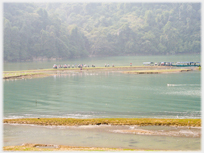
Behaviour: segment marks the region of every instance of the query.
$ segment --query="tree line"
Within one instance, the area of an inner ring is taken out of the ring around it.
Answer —
[[[107,56],[130,55],[156,55],[196,53],[201,53],[201,5],[200,3],[4,3],[4,21],[3,23],[4,35],[3,39],[4,43],[4,61],[22,61],[31,60],[39,58],[56,59],[65,59],[92,56]]]

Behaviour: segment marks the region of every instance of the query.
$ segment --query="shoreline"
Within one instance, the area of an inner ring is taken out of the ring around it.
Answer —
[[[128,149],[114,148],[110,148],[94,147],[84,147],[78,146],[80,147],[74,146],[57,145],[47,144],[37,144],[25,143],[27,144],[23,144],[20,146],[4,146],[3,149],[5,151],[145,151],[141,149]]]
[[[101,71],[121,71],[122,73],[135,74],[151,74],[170,73],[175,73],[186,72],[195,70],[199,70],[199,68],[197,67],[180,68],[179,66],[178,68],[171,66],[116,66],[114,67],[85,67],[80,70],[80,68],[66,68],[52,69],[54,68],[48,69],[42,69],[30,70],[10,71],[3,71],[3,80],[12,79],[37,78],[41,77],[45,77],[55,75],[58,73],[71,72],[78,72]]]
[[[201,119],[165,119],[145,118],[100,118],[86,119],[66,118],[22,118],[20,119],[5,119],[4,118],[3,123],[22,124],[32,124],[36,125],[53,126],[69,126],[88,125],[129,125],[148,126],[175,126],[194,127],[201,127]]]
[[[185,72],[192,71],[192,69],[162,69],[158,70],[144,70],[130,71],[125,71],[122,73],[133,74],[155,74],[168,73],[172,73]]]
[[[25,143],[25,144],[13,146],[5,146],[3,147],[3,151],[121,151],[119,152],[126,151],[184,151],[182,150],[165,150],[145,149],[134,149],[116,148],[94,147],[90,147],[72,146],[59,145],[47,144],[41,144]],[[184,150],[187,151],[200,151],[200,149],[196,150]]]

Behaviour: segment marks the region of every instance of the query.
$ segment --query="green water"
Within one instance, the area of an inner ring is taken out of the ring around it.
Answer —
[[[79,118],[112,117],[142,117],[165,118],[201,118],[201,100],[200,71],[183,73],[142,75],[123,74],[119,72],[86,72],[66,74],[43,78],[11,81],[4,81],[4,117],[7,118],[30,117],[72,117]],[[171,84],[171,86],[167,86],[167,84]]]
[[[28,79],[3,81],[3,118],[46,117],[92,118],[111,118],[115,117],[128,118],[142,118],[146,117],[157,118],[201,118],[201,71],[196,71],[167,74],[145,74],[141,75],[131,74],[124,74],[119,71],[98,72],[82,71],[83,72],[64,73],[58,74],[54,76],[43,78]],[[99,147],[107,137],[107,144],[102,146],[110,147],[119,146],[128,148],[134,135],[127,135],[128,146],[124,144],[121,134],[116,133],[111,135],[112,139],[107,132],[100,133],[101,136],[96,139],[90,139],[85,137],[86,133],[80,134],[78,138],[83,140],[79,142],[74,139],[69,141],[61,136],[73,131],[65,131],[57,135],[61,131],[60,128],[54,130],[54,136],[49,136],[50,129],[43,129],[45,136],[41,143],[51,142],[55,144],[72,145],[72,141],[77,146],[82,146],[83,142],[89,142]],[[129,65],[129,63],[136,63],[141,66],[143,61],[200,61],[199,56],[195,56],[170,56],[164,57],[160,56],[144,57],[121,57],[93,59],[73,60],[73,63],[93,64],[102,66],[106,63],[117,65]],[[200,149],[200,138],[182,138],[178,140],[182,147],[177,144],[176,139],[163,136],[161,141],[154,143],[154,136],[139,136],[140,142],[135,146],[129,146],[129,148],[143,148],[146,141],[151,144],[148,149],[154,148],[154,145],[161,149],[159,146],[163,144],[163,149],[181,149],[185,150],[185,146],[193,150]],[[23,137],[24,134],[19,134],[18,130],[23,131],[26,126],[22,126],[4,125],[4,145],[16,145],[20,143],[38,143],[40,138],[33,140],[33,135],[27,135],[27,137]],[[17,70],[41,68],[51,68],[54,62],[47,62],[35,63],[31,62],[29,63],[8,63],[4,64],[4,70]],[[26,130],[35,132],[36,128],[30,127]],[[70,64],[63,61],[55,64]],[[39,137],[43,133],[39,131]],[[115,144],[111,144],[113,138]],[[75,133],[82,131],[78,129]],[[13,132],[13,136],[8,135]],[[189,147],[189,143],[194,145]],[[54,141],[49,141],[49,138]]]

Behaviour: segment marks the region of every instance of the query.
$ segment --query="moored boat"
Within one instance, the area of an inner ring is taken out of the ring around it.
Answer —
[[[171,66],[182,67],[199,67],[200,66],[200,62],[177,62]]]
[[[154,62],[143,62],[143,65],[146,66],[154,66]]]

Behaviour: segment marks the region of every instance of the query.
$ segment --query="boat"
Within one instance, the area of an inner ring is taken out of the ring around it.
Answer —
[[[162,66],[172,66],[173,62],[159,62],[159,64],[157,65]]]
[[[143,62],[143,65],[146,66],[154,66],[154,62]]]
[[[200,67],[200,62],[176,62],[176,63],[171,66],[182,67]]]

